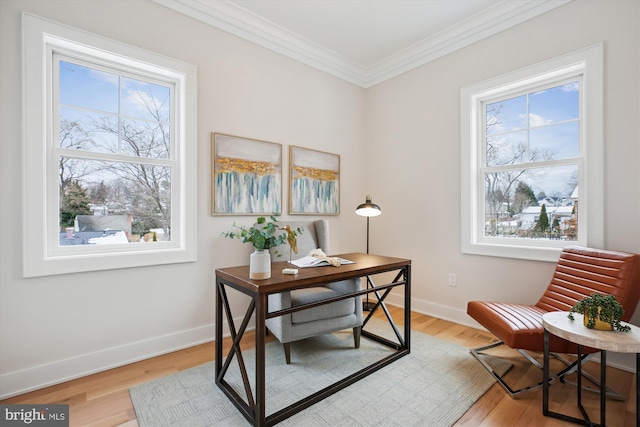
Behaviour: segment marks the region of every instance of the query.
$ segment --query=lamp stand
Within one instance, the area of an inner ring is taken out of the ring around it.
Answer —
[[[369,254],[369,221],[370,217],[366,217],[367,229],[366,249],[366,253]]]
[[[366,297],[366,301],[363,302],[363,310],[366,311],[370,311],[374,308],[375,304],[374,302],[370,302],[369,299],[369,295],[367,292]],[[366,253],[369,254],[369,221],[370,217],[366,216],[367,224],[367,232],[366,249]],[[373,283],[372,279],[368,276],[366,276],[366,281],[367,279],[366,286],[368,288],[373,288]]]

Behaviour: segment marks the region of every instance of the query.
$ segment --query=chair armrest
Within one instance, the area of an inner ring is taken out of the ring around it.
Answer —
[[[331,283],[324,285],[328,288],[340,293],[344,293],[353,292],[361,289],[361,278],[355,278]]]
[[[279,293],[268,295],[268,311],[272,312],[283,309],[290,308],[291,306],[291,295],[290,291],[284,291]]]
[[[327,284],[326,287],[335,291],[339,293],[345,293],[354,292],[362,289],[362,282],[361,278],[355,278],[342,281],[330,283]],[[363,318],[363,314],[362,295],[354,297],[355,306],[354,309],[354,313],[356,317],[358,325],[362,325]]]

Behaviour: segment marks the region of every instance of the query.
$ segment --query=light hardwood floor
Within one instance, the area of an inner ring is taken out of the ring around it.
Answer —
[[[208,343],[110,370],[4,400],[0,403],[70,404],[70,426],[111,426],[134,427],[138,425],[128,390],[132,386],[213,360],[214,356],[214,343]],[[511,399],[497,383],[486,394],[482,396],[456,424],[456,426],[483,427],[503,426],[542,427],[568,426],[573,424],[542,416],[542,389],[520,395],[519,399]],[[416,313],[412,313],[412,330],[428,334],[470,348],[481,347],[496,338],[486,332]],[[606,417],[608,426],[621,427],[635,426],[635,375],[610,367],[607,372],[607,383],[628,397],[624,402],[608,399]],[[490,352],[509,359],[514,365],[505,378],[515,387],[527,385],[541,380],[541,371],[534,367],[514,350],[502,346]],[[550,409],[578,417],[580,412],[575,408],[576,388],[570,385],[556,384],[550,388]],[[599,403],[597,394],[583,392],[583,403],[593,420],[599,421]],[[401,309],[390,307],[391,314],[400,325],[403,315]],[[249,333],[242,341],[242,348],[253,347],[253,334]],[[600,366],[589,362],[587,369],[597,375]],[[225,352],[230,341],[225,338]]]

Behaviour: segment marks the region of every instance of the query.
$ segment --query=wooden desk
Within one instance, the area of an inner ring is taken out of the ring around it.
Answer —
[[[243,415],[255,426],[271,426],[293,415],[378,370],[410,352],[410,284],[411,260],[359,253],[348,253],[336,255],[356,262],[338,267],[329,266],[300,269],[298,275],[283,275],[281,270],[291,266],[286,261],[272,263],[272,278],[263,280],[249,280],[249,266],[230,267],[216,270],[216,321],[215,366],[216,383]],[[373,292],[379,301],[364,320],[361,335],[396,349],[394,353],[314,394],[303,399],[273,414],[266,416],[265,399],[265,349],[266,319]],[[268,307],[268,295],[280,292],[317,286],[336,281],[373,275],[387,272],[397,272],[394,280],[389,283],[368,288],[313,303],[271,312]],[[251,318],[255,313],[255,390],[251,389],[239,344]],[[404,334],[400,333],[387,310],[384,300],[394,287],[404,287]],[[394,342],[365,330],[367,322],[378,309],[383,310],[399,342]],[[232,289],[252,297],[240,326],[236,331],[227,295],[227,289]],[[247,397],[246,401],[225,381],[224,376],[233,357],[237,359],[244,376],[244,386]],[[223,361],[222,346],[223,312],[226,316],[232,339],[232,347]]]
[[[543,315],[543,325],[545,330],[544,341],[543,386],[543,415],[552,417],[588,426],[606,426],[606,355],[607,351],[627,353],[636,353],[636,424],[640,427],[640,382],[637,381],[640,370],[640,328],[630,324],[631,332],[602,331],[588,328],[583,324],[583,318],[581,314],[574,313],[575,320],[571,321],[568,317],[568,312],[550,312]],[[601,350],[600,407],[600,424],[592,424],[581,403],[582,381],[581,363],[578,364],[577,404],[585,419],[574,418],[570,416],[549,411],[548,406],[549,380],[549,333],[578,344],[578,357],[581,357],[581,347],[586,346]]]

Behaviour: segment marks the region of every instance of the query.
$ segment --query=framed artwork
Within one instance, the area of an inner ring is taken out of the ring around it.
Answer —
[[[216,133],[212,133],[212,211],[213,215],[253,215],[257,214],[278,215],[282,213],[281,205],[282,187],[282,144]]]
[[[289,214],[338,215],[340,206],[339,190],[340,166],[340,159],[339,155],[294,146],[290,146],[290,171]]]

